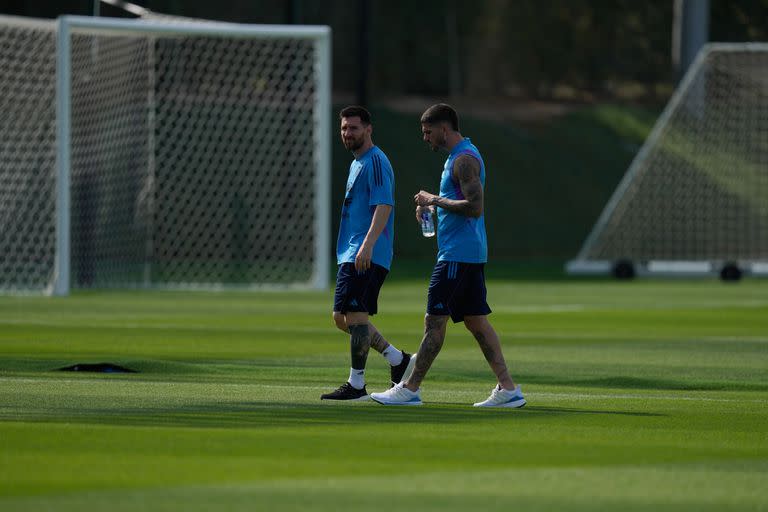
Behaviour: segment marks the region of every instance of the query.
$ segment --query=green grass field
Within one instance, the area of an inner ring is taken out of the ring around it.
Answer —
[[[474,410],[469,404],[486,397],[494,382],[477,346],[461,325],[450,326],[446,343],[421,391],[426,404],[419,408],[384,407],[373,403],[325,404],[318,395],[339,385],[348,373],[348,340],[331,326],[331,293],[78,293],[68,298],[0,297],[0,511],[148,510],[179,511],[383,510],[454,511],[564,510],[679,511],[768,510],[768,282],[749,279],[733,286],[713,281],[631,282],[489,282],[489,300],[513,375],[522,385],[529,403],[523,410]],[[390,340],[412,352],[421,338],[425,281],[387,282],[375,324]],[[77,362],[114,362],[139,370],[137,374],[92,374],[54,371]],[[388,373],[383,358],[371,352],[367,382],[370,391],[384,389]]]

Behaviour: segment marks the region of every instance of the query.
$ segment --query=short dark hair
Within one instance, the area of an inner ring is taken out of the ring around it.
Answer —
[[[447,104],[441,103],[430,106],[421,116],[421,123],[430,125],[442,122],[446,122],[450,124],[451,128],[455,131],[459,131],[459,122],[458,115],[454,108]]]
[[[341,119],[349,117],[359,117],[361,121],[364,125],[371,125],[371,117],[370,112],[363,107],[354,105],[352,106],[348,106],[342,109],[339,114],[339,118]]]

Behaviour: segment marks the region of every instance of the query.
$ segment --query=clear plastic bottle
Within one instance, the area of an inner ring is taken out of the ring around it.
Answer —
[[[433,209],[429,208],[422,211],[421,216],[421,225],[422,233],[424,237],[431,237],[435,236],[435,226],[433,216]]]

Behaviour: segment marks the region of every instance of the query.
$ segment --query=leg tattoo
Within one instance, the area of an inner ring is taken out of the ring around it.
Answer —
[[[369,324],[370,328],[370,346],[379,353],[383,353],[390,345],[377,329],[372,325]]]
[[[371,343],[371,339],[368,324],[348,325],[351,334],[350,338],[351,342],[351,367],[357,369],[365,369],[368,354]]]
[[[500,345],[497,339],[495,344],[487,339],[484,333],[480,331],[476,331],[472,333],[477,341],[483,353],[486,360],[497,378],[501,381],[504,377],[508,376],[508,371],[505,360],[500,348]]]
[[[490,324],[481,321],[479,325],[474,321],[470,323],[465,321],[465,324],[477,341],[491,369],[497,378],[500,385],[506,389],[513,389],[516,385],[509,373],[498,336]]]
[[[435,317],[428,314],[425,318],[425,333],[419,349],[413,372],[408,380],[408,385],[418,388],[432,364],[441,350],[444,340],[447,317]]]

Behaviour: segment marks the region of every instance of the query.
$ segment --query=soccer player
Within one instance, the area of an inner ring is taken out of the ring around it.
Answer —
[[[337,256],[338,270],[334,302],[333,318],[337,327],[350,335],[351,353],[351,367],[348,381],[332,392],[321,395],[321,400],[365,400],[369,398],[365,385],[365,370],[368,353],[371,346],[389,361],[392,385],[399,383],[408,368],[411,356],[391,345],[369,321],[369,317],[377,313],[377,302],[380,289],[388,273],[393,256],[394,218],[394,173],[388,158],[372,141],[372,129],[370,113],[360,106],[349,106],[340,111],[340,132],[343,145],[354,154],[354,159],[350,166],[337,243]]]
[[[484,221],[484,202],[483,195],[486,173],[483,160],[477,148],[459,132],[459,120],[456,111],[447,104],[436,104],[427,109],[421,117],[423,139],[434,152],[441,149],[449,153],[442,172],[439,196],[422,190],[414,196],[417,221],[426,209],[437,209],[438,258],[430,280],[425,321],[425,333],[417,354],[413,372],[402,382],[384,392],[371,394],[372,399],[385,405],[421,405],[420,384],[443,345],[449,316],[455,324],[462,321],[477,341],[498,382],[487,399],[473,405],[477,407],[523,407],[526,402],[520,388],[512,379],[508,371],[498,337],[487,317],[491,310],[486,301],[484,266],[487,260],[487,245]]]

